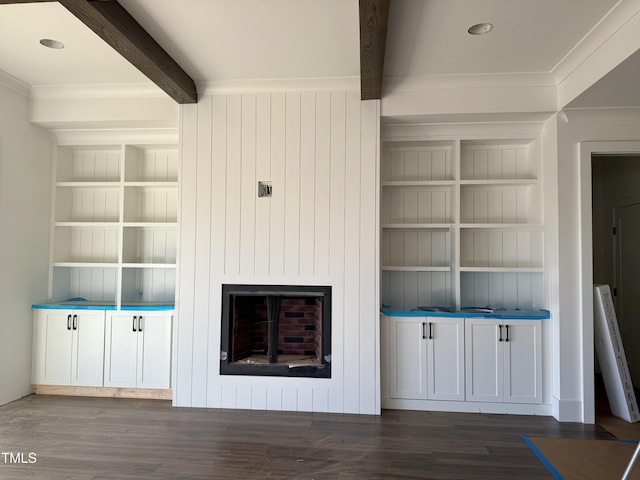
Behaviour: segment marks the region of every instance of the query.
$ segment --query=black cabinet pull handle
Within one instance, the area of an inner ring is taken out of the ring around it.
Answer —
[[[135,316],[133,316],[133,332],[136,332],[136,323],[137,317]]]
[[[502,330],[503,326],[501,325],[499,325],[499,342],[502,342],[503,340],[502,334]]]
[[[431,322],[429,322],[429,339],[433,339],[433,323]]]
[[[71,330],[71,319],[72,315],[70,314],[69,313],[67,320],[67,329],[70,330]]]
[[[77,330],[78,323],[77,322],[77,314],[74,314],[73,317],[73,330]]]
[[[508,342],[510,341],[509,334],[509,325],[506,325],[506,337],[505,341]]]
[[[141,316],[139,316],[138,319],[138,331],[141,332],[143,331],[142,325],[142,321],[143,317]]]
[[[423,322],[422,325],[422,338],[424,339],[428,338],[426,336],[426,322]]]

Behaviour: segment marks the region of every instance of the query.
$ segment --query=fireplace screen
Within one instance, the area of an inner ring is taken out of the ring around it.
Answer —
[[[222,288],[221,375],[288,376],[329,378],[331,374],[331,286],[237,285],[224,284]]]

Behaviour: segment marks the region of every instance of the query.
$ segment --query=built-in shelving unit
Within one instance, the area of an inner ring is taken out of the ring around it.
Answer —
[[[59,301],[80,297],[91,301],[112,303],[118,307],[124,302],[173,302],[175,297],[177,239],[178,152],[177,145],[58,145],[55,149],[55,185],[52,206],[52,233],[50,287],[50,300]]]
[[[384,143],[381,166],[381,301],[395,310],[406,311],[425,305],[458,309],[472,306],[481,307],[535,309],[544,307],[543,223],[540,177],[540,142],[538,138],[498,139],[453,138],[449,141],[388,141]]]

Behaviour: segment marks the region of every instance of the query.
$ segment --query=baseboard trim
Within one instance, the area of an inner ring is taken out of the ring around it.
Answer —
[[[126,388],[104,387],[90,387],[68,386],[44,385],[32,385],[31,392],[35,394],[69,396],[101,397],[122,398],[172,400],[172,389],[142,389]]]

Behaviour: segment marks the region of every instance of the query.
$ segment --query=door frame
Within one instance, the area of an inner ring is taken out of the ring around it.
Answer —
[[[580,239],[579,250],[580,260],[579,264],[580,272],[579,280],[580,284],[580,315],[582,319],[582,352],[582,418],[584,423],[595,423],[594,346],[593,293],[593,247],[592,206],[592,155],[635,155],[640,156],[640,141],[605,141],[599,142],[585,141],[579,143],[579,197],[580,213],[579,217]]]

